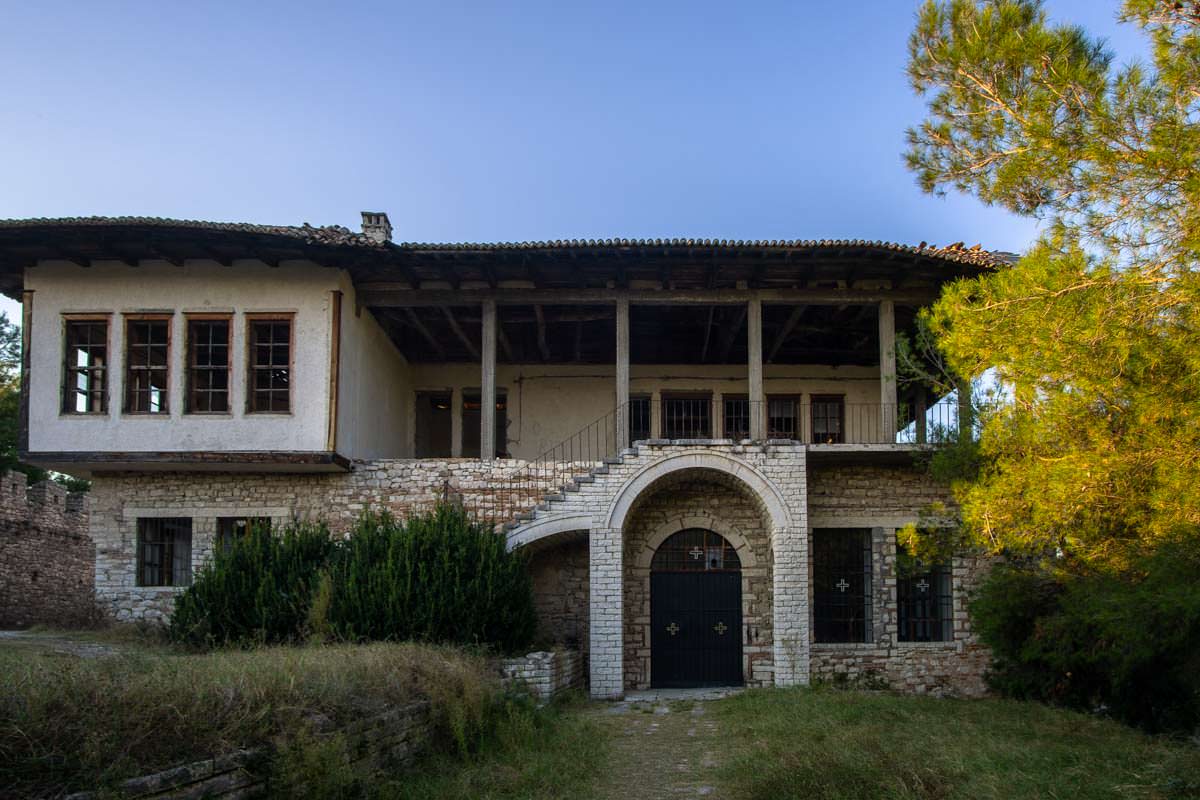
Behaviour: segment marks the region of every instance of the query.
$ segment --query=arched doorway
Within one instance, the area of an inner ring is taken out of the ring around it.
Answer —
[[[695,528],[679,531],[664,541],[655,552],[651,564],[651,686],[658,688],[739,685],[743,682],[742,657],[742,586],[741,563],[733,546],[720,535],[709,530]]]

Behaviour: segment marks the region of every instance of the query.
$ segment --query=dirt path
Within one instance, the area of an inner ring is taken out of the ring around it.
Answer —
[[[624,702],[600,708],[592,712],[610,737],[611,745],[610,756],[599,781],[596,796],[605,800],[685,798],[698,797],[718,798],[722,797],[714,781],[714,773],[722,754],[720,730],[710,713],[711,702],[696,700],[657,700],[648,702]]]

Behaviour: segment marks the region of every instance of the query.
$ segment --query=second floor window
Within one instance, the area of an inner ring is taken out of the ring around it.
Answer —
[[[107,350],[108,320],[66,320],[65,327],[64,380],[62,403],[62,413],[69,414],[105,413],[107,409],[107,377],[108,355]]]
[[[291,339],[292,323],[290,318],[256,319],[249,322],[248,412],[253,413],[290,413],[291,359]]]
[[[844,400],[842,396],[814,395],[811,402],[812,441],[818,444],[836,444],[845,442],[844,433]]]
[[[166,318],[133,318],[126,321],[126,343],[125,412],[133,414],[168,414],[168,390],[170,334],[170,321]]]
[[[799,412],[799,400],[794,397],[770,397],[768,401],[768,438],[794,440],[800,439]]]
[[[228,318],[216,319],[192,319],[188,321],[188,331],[187,412],[192,413],[223,413],[229,411],[230,323]]]
[[[711,439],[711,397],[707,395],[677,396],[664,395],[662,402],[662,425],[663,437],[669,439]]]
[[[630,443],[651,438],[651,399],[647,396],[634,396],[629,399],[629,435]]]

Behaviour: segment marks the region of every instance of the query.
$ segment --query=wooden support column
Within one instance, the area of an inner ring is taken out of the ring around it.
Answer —
[[[955,381],[958,406],[957,410],[958,432],[958,440],[964,442],[969,441],[973,438],[975,422],[975,412],[972,401],[972,385],[970,380],[965,378],[959,378]]]
[[[496,305],[494,300],[485,300],[482,305],[482,346],[481,360],[482,364],[481,391],[481,412],[480,455],[482,460],[489,461],[495,459],[496,427],[496,358],[497,328]]]
[[[898,400],[895,343],[895,316],[894,301],[885,300],[879,303],[878,320],[879,324],[880,372],[880,431],[875,443],[894,443],[898,417]]]
[[[616,304],[616,362],[615,366],[616,380],[616,443],[618,453],[630,446],[629,418],[630,362],[630,306],[627,298],[619,298]]]
[[[918,387],[914,400],[914,418],[916,442],[920,444],[927,443],[927,397],[924,387]]]
[[[765,400],[763,386],[762,308],[761,300],[757,297],[748,301],[747,308],[748,376],[750,408],[750,438],[754,440],[765,440],[767,436]]]

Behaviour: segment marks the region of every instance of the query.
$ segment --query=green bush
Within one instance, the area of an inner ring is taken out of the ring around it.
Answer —
[[[407,640],[492,645],[508,652],[528,645],[533,637],[536,619],[533,606],[531,580],[524,557],[506,550],[504,538],[469,517],[463,510],[444,503],[429,513],[412,516],[402,523],[385,513],[362,517],[330,567],[330,585],[325,624],[334,637],[345,640]]]
[[[1119,572],[1073,574],[1034,565],[997,567],[979,589],[971,607],[976,628],[995,656],[989,680],[994,689],[1008,696],[1038,700],[1086,710],[1102,710],[1123,721],[1151,731],[1194,731],[1200,724],[1200,568],[1200,545],[1191,540],[1167,544]]]
[[[232,643],[279,643],[299,640],[304,636],[306,623],[322,567],[328,563],[337,546],[324,525],[292,524],[275,534],[267,527],[253,526],[227,549],[216,548],[212,559],[200,570],[191,586],[177,598],[169,627],[172,640],[198,646],[211,646]]]

